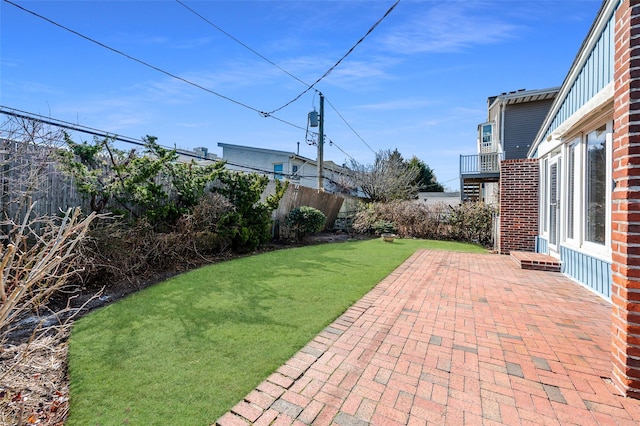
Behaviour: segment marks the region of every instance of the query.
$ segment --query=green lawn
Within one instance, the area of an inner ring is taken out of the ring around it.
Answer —
[[[203,267],[158,284],[90,314],[75,323],[69,343],[69,363],[71,407],[68,425],[209,425],[230,408],[419,248],[482,252],[483,248],[457,243],[417,240],[397,240],[390,244],[377,240],[326,244],[271,252]]]

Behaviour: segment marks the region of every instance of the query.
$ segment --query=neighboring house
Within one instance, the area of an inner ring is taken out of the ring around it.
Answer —
[[[209,153],[207,147],[197,147],[192,150],[176,149],[176,153],[179,155],[177,161],[190,163],[189,162],[193,161],[204,164],[209,163],[212,161],[217,161],[222,160],[214,153]]]
[[[222,159],[226,161],[228,169],[262,174],[277,179],[286,179],[293,183],[312,188],[318,188],[318,170],[316,161],[291,152],[222,143],[217,143],[223,150]],[[340,188],[349,176],[350,170],[337,165],[331,161],[323,161],[323,187],[328,192],[340,192]]]
[[[505,159],[509,160],[525,158],[533,140],[537,133],[559,89],[558,87],[539,90],[520,90],[489,97],[487,101],[488,107],[488,114],[487,121],[478,125],[477,155],[460,155],[460,185],[462,201],[480,201],[493,204],[498,202],[500,171],[500,162]]]
[[[501,181],[501,251],[513,250],[515,238],[525,236],[531,248],[561,259],[564,273],[612,302],[612,381],[625,396],[640,398],[640,89],[640,37],[640,8],[637,1],[605,0],[564,81],[557,96],[528,153],[528,159],[503,161],[501,170],[503,175],[507,169],[513,178],[509,182]],[[515,217],[507,224],[503,223],[505,214]]]

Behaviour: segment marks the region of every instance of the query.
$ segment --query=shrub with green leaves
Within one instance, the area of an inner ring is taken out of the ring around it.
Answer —
[[[220,174],[212,188],[212,192],[222,195],[233,206],[233,210],[221,218],[220,229],[224,230],[222,235],[231,241],[233,250],[242,253],[250,252],[271,239],[272,212],[276,209],[288,186],[288,182],[275,181],[276,185],[275,192],[262,201],[260,201],[269,181],[267,177],[252,173],[226,172]]]
[[[154,272],[179,270],[198,265],[227,250],[243,253],[252,251],[271,239],[272,212],[276,209],[286,189],[286,184],[277,180],[275,192],[267,197],[263,195],[269,181],[268,177],[225,170],[223,161],[203,165],[192,162],[179,162],[176,151],[166,149],[157,144],[155,137],[146,136],[144,153],[120,151],[114,147],[112,138],[95,138],[93,143],[83,142],[77,143],[65,134],[66,149],[59,152],[59,166],[73,178],[78,190],[89,197],[91,211],[114,213],[114,221],[94,226],[87,244],[82,248],[92,267],[87,267],[82,277],[103,282],[107,280],[142,280]]]
[[[397,228],[395,224],[396,223],[380,220],[382,221],[375,222],[373,226],[373,228],[376,234],[392,234],[396,232],[397,232]]]
[[[204,166],[176,161],[178,157],[176,151],[163,148],[156,142],[157,138],[150,136],[144,137],[145,147],[144,153],[140,154],[135,150],[125,152],[114,147],[112,138],[95,138],[92,143],[84,142],[76,143],[65,133],[65,142],[68,149],[58,151],[59,166],[73,178],[78,190],[89,197],[91,210],[97,213],[110,212],[135,221],[144,217],[153,227],[164,231],[173,226],[183,214],[188,214],[204,194],[206,186],[223,173],[224,163],[218,162]]]
[[[286,217],[286,225],[294,232],[295,236],[298,241],[302,240],[305,236],[319,232],[325,228],[326,216],[320,210],[307,206],[302,206],[292,209]]]

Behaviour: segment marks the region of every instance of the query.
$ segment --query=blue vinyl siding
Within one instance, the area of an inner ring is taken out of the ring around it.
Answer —
[[[560,256],[562,263],[562,272],[568,276],[588,287],[604,297],[610,300],[611,294],[612,280],[611,263],[561,245],[560,248]],[[536,242],[536,252],[548,254],[548,240],[538,235]]]
[[[549,252],[548,246],[548,242],[545,238],[538,236],[536,240],[536,251],[537,253],[541,253],[548,254]]]
[[[584,105],[609,83],[613,80],[614,58],[614,36],[615,14],[612,14],[607,24],[573,84],[572,85],[563,102],[546,131],[545,137],[550,134],[581,107]]]
[[[580,282],[609,300],[611,296],[612,275],[611,270],[611,263],[571,249],[561,245],[560,251],[561,259],[563,263],[563,273]]]

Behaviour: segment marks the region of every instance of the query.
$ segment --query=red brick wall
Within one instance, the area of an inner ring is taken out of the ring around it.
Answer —
[[[539,202],[538,198],[539,176],[539,168],[537,159],[520,159],[516,160],[506,160],[501,163],[500,176],[500,231],[499,252],[506,255],[511,251],[535,251],[535,241],[538,234],[538,220]]]
[[[616,186],[612,194],[612,316],[612,345],[613,379],[615,385],[627,396],[640,398],[640,190],[640,106],[640,39],[636,38],[640,31],[640,7],[637,1],[624,0],[616,13],[615,34],[615,55],[614,76],[615,86],[613,152],[613,176]]]

